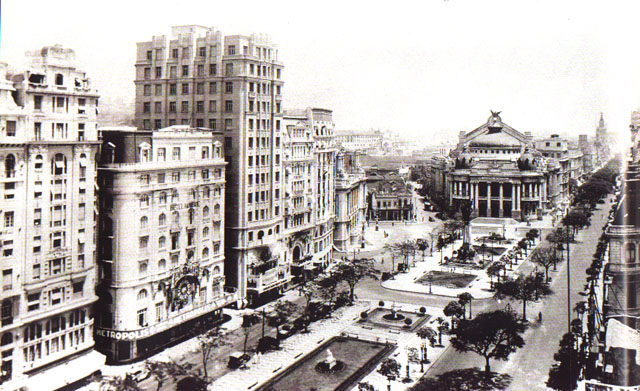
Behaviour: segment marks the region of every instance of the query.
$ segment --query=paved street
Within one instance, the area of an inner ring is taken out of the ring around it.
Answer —
[[[553,354],[557,351],[559,342],[563,334],[567,332],[567,317],[566,282],[567,272],[566,261],[559,265],[558,271],[552,274],[553,278],[551,286],[555,293],[540,304],[528,305],[529,320],[535,317],[532,315],[541,310],[543,318],[542,325],[534,323],[525,335],[526,345],[510,357],[508,362],[492,362],[492,370],[513,375],[510,390],[547,390],[545,383],[549,369],[553,363]],[[595,211],[591,220],[591,226],[579,234],[577,243],[571,245],[571,307],[584,298],[579,295],[585,283],[585,270],[589,265],[603,226],[607,220],[610,203],[608,202]],[[428,371],[427,376],[435,376],[451,370],[472,367],[484,368],[484,360],[476,354],[461,354],[450,348],[441,357]],[[493,300],[486,303],[485,310],[504,308],[505,302],[499,303]],[[519,302],[511,305],[520,311]]]

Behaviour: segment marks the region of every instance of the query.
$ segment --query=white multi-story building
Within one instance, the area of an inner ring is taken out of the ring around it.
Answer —
[[[360,159],[361,153],[354,151],[343,151],[338,152],[336,164],[335,213],[334,243],[336,247],[344,252],[350,246],[358,245],[362,241],[364,228],[367,203],[366,178],[365,172],[360,163]]]
[[[336,150],[333,139],[334,127],[331,110],[315,108],[287,111],[284,118],[286,131],[283,138],[284,160],[284,233],[286,245],[285,259],[291,265],[292,275],[300,277],[312,271],[318,271],[331,264],[333,251],[335,174]]]
[[[98,147],[96,124],[97,91],[92,88],[84,72],[76,68],[74,51],[54,45],[28,54],[28,69],[7,74],[7,64],[0,65],[0,158],[2,162],[0,214],[0,267],[2,275],[0,339],[1,367],[0,388],[7,390],[21,389],[44,390],[57,389],[87,377],[104,365],[104,356],[94,351],[92,304],[98,299],[94,294],[95,280],[95,191],[96,173],[95,158]]]
[[[377,152],[381,152],[383,147],[383,140],[384,136],[382,132],[378,131],[361,131],[342,130],[336,131],[335,138],[336,144],[348,150],[353,150]]]
[[[239,299],[234,289],[225,288],[224,255],[225,163],[221,132],[177,125],[153,131],[139,131],[134,128],[101,128],[102,152],[99,170],[100,196],[100,283],[96,291],[101,299],[97,310],[96,340],[98,348],[106,354],[110,362],[123,363],[142,358],[221,320],[221,309]]]
[[[224,130],[225,158],[228,164],[226,168],[226,202],[225,225],[226,229],[225,270],[228,284],[237,287],[242,299],[247,295],[247,281],[258,281],[251,294],[261,296],[281,289],[289,280],[287,275],[273,270],[281,270],[285,266],[284,258],[282,204],[282,123],[283,65],[278,59],[278,50],[268,37],[263,35],[225,35],[215,28],[191,25],[172,27],[171,36],[156,36],[150,41],[138,43],[136,66],[136,125],[144,129],[157,129],[167,125],[182,124]]]

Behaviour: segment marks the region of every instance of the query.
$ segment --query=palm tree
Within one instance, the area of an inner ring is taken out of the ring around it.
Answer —
[[[463,319],[466,319],[465,313],[467,302],[469,305],[469,319],[473,318],[472,317],[472,303],[473,297],[470,293],[466,292],[464,292],[458,295],[458,302],[462,305],[463,309]]]

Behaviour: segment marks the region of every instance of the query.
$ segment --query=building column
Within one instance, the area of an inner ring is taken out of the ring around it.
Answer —
[[[511,195],[511,215],[513,218],[513,213],[516,208],[516,190],[514,185],[512,184],[511,183],[512,188]]]
[[[536,185],[537,189],[537,193],[539,200],[539,208],[541,208],[542,210],[543,202],[543,197],[541,193],[542,185],[541,183],[537,183]]]
[[[504,213],[503,210],[503,183],[499,183],[499,217],[503,217]]]
[[[487,217],[491,217],[491,182],[487,182]]]

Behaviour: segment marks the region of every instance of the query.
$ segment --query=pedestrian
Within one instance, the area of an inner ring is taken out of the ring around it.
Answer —
[[[538,320],[541,324],[542,320],[542,314],[543,313],[539,312],[538,316]]]

